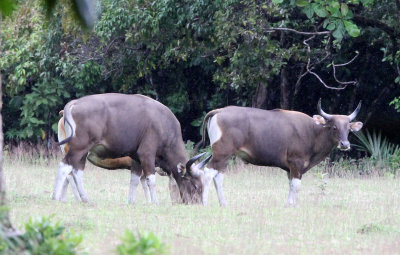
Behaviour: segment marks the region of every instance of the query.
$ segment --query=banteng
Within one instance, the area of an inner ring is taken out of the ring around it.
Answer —
[[[341,150],[350,150],[350,145],[348,138],[349,131],[355,132],[360,130],[363,124],[359,122],[351,122],[357,115],[361,106],[361,101],[355,111],[349,115],[331,115],[324,112],[321,108],[321,100],[317,106],[319,114],[312,117],[300,112],[283,110],[264,110],[252,108],[232,106],[211,111],[206,115],[203,124],[203,137],[198,147],[204,146],[206,137],[205,131],[206,127],[213,153],[212,159],[205,170],[215,172],[214,182],[221,207],[226,205],[222,187],[224,175],[228,159],[235,154],[244,161],[255,165],[279,167],[288,172],[289,186],[288,205],[295,205],[298,199],[298,192],[300,188],[302,175],[325,158],[335,146]],[[210,183],[203,183],[204,187],[203,196],[203,203],[207,204],[207,195]]]
[[[120,158],[107,158],[93,161],[92,156],[87,158],[91,163],[99,167],[104,168],[109,170],[120,169],[126,169],[130,170],[133,164],[133,159],[127,156]],[[165,172],[157,166],[156,171],[159,175],[164,176],[168,176],[169,180],[169,187],[170,195],[172,203],[181,203],[181,198],[178,187],[175,180],[172,175]],[[73,178],[72,174],[67,176],[68,181],[64,183],[60,199],[62,201],[64,201],[68,185],[68,182],[71,184],[74,195],[77,200],[81,202],[80,194],[77,192],[75,180]],[[63,113],[65,112],[62,109],[59,113],[61,117],[58,123],[58,141],[61,141],[67,138],[67,135],[65,129]],[[143,188],[147,203],[151,203],[151,198],[149,188],[144,174],[142,173],[140,180]],[[60,145],[61,150],[63,155],[67,153],[69,148],[67,143]],[[132,189],[133,187],[129,187]]]
[[[174,178],[178,187],[181,198],[184,203],[200,203],[203,189],[203,176],[191,176],[192,171],[197,172],[208,160],[203,161],[197,165],[192,164],[202,155],[196,156],[189,160],[187,156],[182,138],[180,124],[171,111],[164,105],[150,98],[140,95],[113,94],[106,94],[86,96],[68,103],[64,109],[64,125],[66,138],[59,142],[59,146],[68,145],[67,149],[63,147],[66,154],[59,167],[52,199],[59,200],[63,199],[68,182],[73,183],[72,187],[76,186],[75,197],[84,202],[88,201],[83,185],[82,175],[87,159],[97,166],[109,169],[126,168],[131,169],[131,177],[128,201],[133,204],[136,200],[136,189],[143,171],[153,204],[157,202],[155,187],[155,169],[156,165],[162,168],[166,173]]]

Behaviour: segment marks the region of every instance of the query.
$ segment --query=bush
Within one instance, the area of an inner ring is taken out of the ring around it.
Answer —
[[[359,150],[364,151],[368,153],[372,162],[379,167],[388,168],[392,169],[393,173],[395,174],[397,169],[400,167],[400,146],[390,143],[386,138],[382,137],[381,132],[377,133],[375,130],[371,133],[367,130],[365,134],[362,132],[355,133],[358,140],[359,144],[354,146]]]
[[[146,232],[143,234],[138,233],[136,237],[131,231],[127,230],[122,238],[122,244],[117,246],[117,251],[119,255],[155,255],[168,254],[167,246],[159,240],[157,236],[151,232]]]
[[[70,232],[65,232],[65,229],[59,222],[55,223],[51,223],[50,218],[40,217],[34,220],[31,217],[25,227],[25,233],[17,237],[11,238],[7,238],[3,235],[0,235],[1,238],[0,243],[0,254],[15,254],[38,255],[72,255],[76,254],[76,249],[83,239],[80,235],[76,235]]]

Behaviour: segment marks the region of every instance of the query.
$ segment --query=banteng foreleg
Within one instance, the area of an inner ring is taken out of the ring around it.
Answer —
[[[302,173],[301,169],[305,167],[305,161],[301,159],[295,159],[297,160],[292,160],[288,161],[290,165],[290,172],[288,172],[289,186],[289,193],[287,202],[287,206],[296,206],[298,202],[298,194],[300,190],[301,186],[301,181]]]
[[[149,187],[148,187],[146,178],[143,173],[141,177],[140,176],[140,181],[145,195],[146,201],[147,203],[151,203],[151,199]]]
[[[220,206],[224,207],[228,204],[227,203],[225,199],[222,186],[223,184],[224,174],[221,172],[219,172],[214,178],[214,183],[218,197],[220,205]]]
[[[146,144],[146,139],[143,140],[143,142],[137,152],[138,157],[142,168],[143,169],[143,173],[146,178],[146,182],[149,189],[152,203],[157,204],[158,204],[158,201],[156,193],[155,170],[155,157],[156,153],[155,150],[157,149],[152,146],[150,146],[154,143],[152,142],[155,138],[148,137],[147,140],[148,141]]]

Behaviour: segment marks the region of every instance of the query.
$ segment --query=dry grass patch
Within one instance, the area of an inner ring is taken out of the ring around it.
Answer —
[[[384,177],[360,178],[329,178],[323,191],[320,186],[321,180],[311,171],[304,176],[300,193],[300,204],[298,208],[284,208],[288,192],[288,183],[286,173],[280,169],[264,168],[247,165],[232,166],[225,179],[224,187],[228,204],[228,208],[220,208],[214,189],[210,192],[209,207],[195,206],[172,205],[168,193],[167,178],[157,177],[157,192],[160,202],[158,206],[146,205],[142,189],[138,186],[138,204],[134,206],[126,205],[130,175],[127,170],[109,171],[88,165],[84,175],[85,187],[91,202],[87,204],[76,203],[69,188],[66,203],[51,201],[51,195],[58,163],[54,160],[48,163],[30,164],[15,159],[4,162],[7,181],[7,195],[10,202],[12,220],[20,229],[30,216],[55,214],[55,220],[59,220],[66,226],[82,234],[84,238],[81,248],[89,254],[115,254],[115,250],[125,230],[140,231],[152,231],[170,246],[171,254],[360,254],[394,254],[400,252],[400,183],[398,179]]]

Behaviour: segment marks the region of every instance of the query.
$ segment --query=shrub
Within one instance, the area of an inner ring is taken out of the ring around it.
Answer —
[[[159,255],[168,253],[166,245],[160,241],[156,235],[151,232],[146,232],[143,234],[138,233],[136,237],[131,231],[127,230],[122,238],[122,244],[117,246],[117,251],[119,255]]]
[[[0,242],[0,254],[16,254],[39,255],[72,255],[76,254],[76,249],[82,240],[82,236],[69,232],[65,232],[65,228],[58,222],[53,224],[48,217],[40,217],[34,220],[31,217],[26,225],[25,223],[25,233],[17,237],[12,238],[8,238],[0,234],[1,239]]]
[[[362,131],[355,134],[358,140],[359,144],[353,145],[359,150],[364,151],[368,153],[372,162],[376,165],[380,167],[387,167],[391,168],[394,172],[400,167],[400,146],[390,143],[386,138],[382,137],[381,132],[377,133],[375,130],[371,133],[367,130],[365,135]]]

